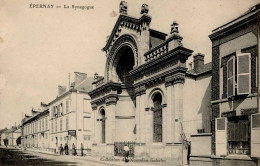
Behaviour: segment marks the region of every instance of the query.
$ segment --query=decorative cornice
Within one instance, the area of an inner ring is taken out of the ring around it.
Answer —
[[[146,88],[144,84],[142,85],[141,85],[135,88],[136,97],[137,96],[139,96],[143,94],[146,94]]]
[[[97,103],[91,103],[91,106],[93,111],[97,109]]]
[[[114,102],[118,100],[118,95],[116,94],[109,94],[105,96],[92,101],[91,103],[93,111],[94,110],[96,110],[98,106],[105,103],[107,105],[114,104]]]
[[[107,97],[105,100],[106,106],[112,105],[116,105],[118,98],[114,96],[109,96],[111,97]]]
[[[177,73],[173,75],[171,75],[165,78],[165,85],[166,87],[174,84],[178,84],[179,83],[184,84],[185,80],[185,73]]]
[[[112,81],[111,81],[104,83],[102,86],[98,87],[95,89],[89,92],[89,94],[92,100],[97,97],[99,93],[103,93],[104,94],[112,90],[114,91],[119,89],[122,86],[120,85],[122,84],[118,83]]]
[[[140,87],[138,86],[144,85],[149,86],[147,85],[153,84],[157,82],[162,82],[164,79],[167,84],[167,80],[165,80],[168,77],[166,76],[171,76],[175,74],[181,73],[185,75],[185,74],[187,70],[187,68],[179,66],[177,67],[175,67],[175,68],[164,72],[156,75],[155,76],[139,82],[134,84],[135,87]]]
[[[145,22],[149,24],[150,24],[151,20],[151,17],[149,15],[145,14],[138,18],[140,19],[135,18],[125,15],[120,15],[113,29],[105,46],[102,50],[105,51],[107,51],[112,41],[113,41],[114,37],[118,30],[119,26],[124,26],[135,30],[139,32],[141,31],[142,27],[142,23]]]
[[[158,57],[160,58],[155,59],[137,67],[129,72],[130,75],[136,75],[143,71],[148,70],[152,67],[156,65],[160,64],[165,61],[169,61],[169,59],[182,59],[187,60],[190,55],[191,55],[193,51],[184,47],[180,46],[179,46],[165,54],[165,55]]]
[[[134,116],[115,116],[115,119],[134,119],[136,117]]]

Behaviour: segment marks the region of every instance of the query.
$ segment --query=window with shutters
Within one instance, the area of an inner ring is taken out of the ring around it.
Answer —
[[[51,126],[51,131],[53,134],[54,130],[54,126],[53,121],[52,119]]]
[[[228,60],[227,65],[227,96],[230,97],[234,96],[235,94],[235,57],[232,57]]]
[[[242,53],[237,55],[237,93],[238,95],[249,94],[251,90],[251,73],[250,69],[251,69],[250,53]]]
[[[60,105],[56,106],[57,108],[57,116],[60,116]]]
[[[61,116],[64,114],[63,110],[64,112],[63,107],[63,103],[60,104],[60,108]]]
[[[52,111],[52,117],[54,118],[56,113],[55,110],[55,106],[53,106]]]
[[[60,119],[60,131],[63,131],[62,126],[62,119]]]
[[[69,130],[69,120],[70,119],[66,118],[66,130]]]
[[[250,154],[252,158],[253,157],[259,158],[260,156],[260,150],[259,152],[260,146],[260,114],[258,113],[254,114],[252,114],[251,117],[251,124],[252,122],[251,129],[251,150]]]
[[[70,101],[66,100],[66,113],[70,112],[69,111],[69,102]]]
[[[44,119],[42,119],[42,131],[44,131]]]
[[[260,128],[260,114],[254,114],[256,115],[252,115],[252,128]]]
[[[55,119],[55,132],[57,132],[57,119]]]
[[[42,128],[41,127],[41,120],[39,120],[39,130],[40,132]]]
[[[48,120],[46,116],[45,121],[46,119],[45,125],[46,123],[46,130],[48,130]]]
[[[154,110],[153,111],[153,142],[162,142],[162,103],[161,105],[162,101],[162,97],[160,93],[156,93],[153,97]]]
[[[243,49],[244,52],[242,53],[238,50],[237,53],[233,53],[222,58],[223,76],[223,92],[222,97],[224,98],[228,97],[229,98],[236,95],[244,95],[248,94],[253,93],[255,92],[256,84],[256,70],[255,66],[256,60],[255,61],[256,56],[257,55],[253,54],[253,58],[251,54],[252,53],[245,52],[245,51],[249,49]],[[251,63],[255,64],[252,67]],[[254,53],[254,52],[252,50],[251,52]]]
[[[244,154],[248,155],[250,152],[250,124],[249,117],[247,116],[243,116],[239,117],[235,117],[229,118],[228,123],[228,150],[229,154]]]

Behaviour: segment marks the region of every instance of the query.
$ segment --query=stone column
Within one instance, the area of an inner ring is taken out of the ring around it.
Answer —
[[[167,95],[167,101],[166,118],[165,116],[166,124],[166,143],[173,143],[174,141],[174,130],[175,126],[174,119],[174,104],[173,83],[171,82],[167,82],[165,83]]]
[[[185,78],[185,74],[181,73],[176,73],[178,74],[173,75],[173,80],[174,88],[173,92],[174,96],[174,114],[175,120],[174,118],[175,124],[175,130],[174,134],[175,142],[181,142],[181,135],[182,129],[181,124],[183,120],[183,86]]]
[[[154,128],[153,124],[154,126],[153,121],[153,111],[155,110],[149,110],[148,112],[147,110],[146,122],[147,120],[146,124],[147,122],[147,144],[152,144],[153,142],[153,130],[154,130],[153,126]]]
[[[145,85],[142,85],[140,88],[140,101],[139,99],[140,103],[139,107],[140,109],[139,108],[140,116],[140,141],[141,143],[145,143],[146,141],[146,134],[147,136],[146,132],[147,133],[146,127],[145,123],[146,125],[145,114],[145,94],[146,92]]]
[[[140,93],[136,93],[136,106],[135,117],[136,131],[136,141],[137,143],[141,143],[140,140]]]
[[[109,144],[114,144],[115,132],[115,116],[116,106],[115,108],[117,101],[117,97],[110,97],[106,99],[106,107],[107,105],[106,114],[106,118],[107,116],[106,123],[106,143]]]
[[[167,138],[170,139],[168,138],[170,133],[167,132],[167,130],[168,130],[170,126],[169,121],[169,116],[168,118],[169,114],[169,111],[167,109],[167,105],[166,103],[162,103],[162,143],[165,143],[163,144],[167,143]]]
[[[97,138],[97,132],[96,134],[97,130],[97,126],[98,124],[97,121],[98,117],[97,114],[98,116],[97,112],[98,114],[97,105],[96,103],[92,103],[91,105],[93,113],[92,114],[92,122],[93,126],[92,133],[92,144],[94,144],[98,143]]]

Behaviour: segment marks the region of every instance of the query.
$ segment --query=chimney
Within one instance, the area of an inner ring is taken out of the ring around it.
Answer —
[[[76,86],[81,83],[81,82],[87,78],[87,74],[86,73],[74,72],[75,74],[75,86]]]
[[[58,85],[58,94],[59,96],[66,92],[66,86],[64,86]]]
[[[195,73],[199,73],[203,71],[204,67],[204,56],[206,55],[199,53],[197,55],[196,53],[193,57],[194,71]]]

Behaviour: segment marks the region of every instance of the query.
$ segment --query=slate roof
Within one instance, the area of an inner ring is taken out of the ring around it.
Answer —
[[[200,76],[201,75],[209,72],[212,71],[212,62],[211,62],[204,64],[204,66],[202,70],[203,71],[201,71],[197,73],[195,73],[194,69],[188,70],[187,73],[189,75],[196,76]]]

